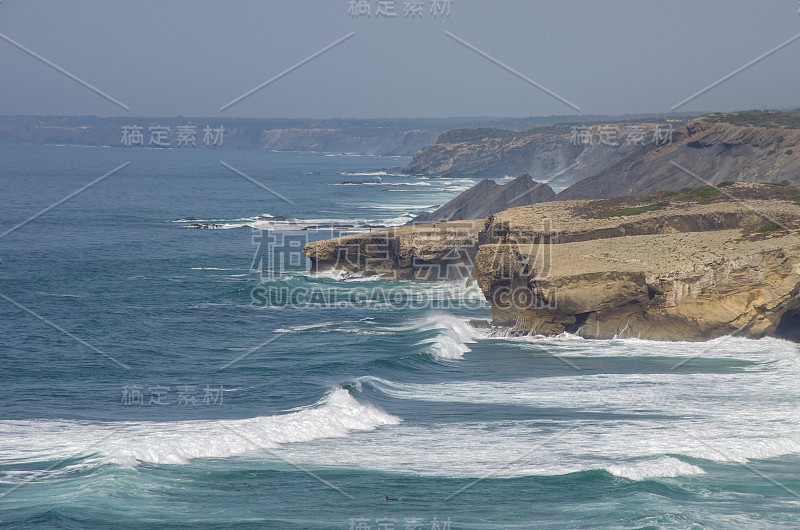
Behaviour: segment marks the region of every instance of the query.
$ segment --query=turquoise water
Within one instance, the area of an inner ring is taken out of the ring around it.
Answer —
[[[289,259],[264,272],[250,270],[259,251],[254,228],[269,229],[279,243],[329,238],[331,230],[299,230],[312,224],[399,224],[453,197],[474,181],[414,178],[374,171],[403,164],[407,159],[325,154],[0,145],[1,233],[125,162],[130,165],[0,239],[0,389],[0,525],[11,527],[105,528],[112,527],[392,528],[794,528],[800,526],[800,386],[800,353],[796,345],[776,340],[720,339],[707,344],[659,343],[629,338],[590,342],[570,335],[552,338],[491,336],[466,324],[467,319],[491,316],[478,290],[454,282],[416,283],[308,275],[306,261]],[[258,304],[252,293],[257,288],[329,292],[339,303],[367,293],[392,293],[370,304]],[[174,219],[188,216],[221,228],[195,231]],[[220,165],[220,159],[262,183],[269,191]],[[258,220],[263,215],[292,217],[295,223]]]

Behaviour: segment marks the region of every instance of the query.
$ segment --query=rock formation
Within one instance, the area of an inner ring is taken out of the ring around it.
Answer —
[[[487,217],[485,223],[424,225],[307,244],[304,250],[317,270],[333,267],[399,278],[432,278],[427,272],[451,266],[463,275],[475,259],[471,274],[492,306],[494,324],[511,328],[516,332],[552,335],[568,331],[589,338],[635,337],[665,340],[705,340],[728,334],[753,338],[776,336],[800,341],[800,212],[800,188],[759,184],[734,184],[714,192],[715,188],[698,188],[649,196],[587,201],[557,201],[515,208]],[[440,272],[436,278],[448,277]]]
[[[538,126],[522,131],[512,131],[487,128],[449,131],[438,136],[433,144],[416,153],[411,163],[400,170],[409,174],[495,178],[526,173],[560,191],[558,200],[593,199],[645,194],[724,181],[786,183],[800,186],[800,111],[752,111],[707,115],[690,121],[672,120],[668,123],[603,123],[580,129],[581,138],[575,138],[576,126],[567,124]],[[643,128],[640,139],[634,142],[626,135],[636,127]],[[656,142],[654,129],[659,126],[662,133]],[[668,135],[664,127],[674,128]]]
[[[652,139],[654,129],[663,123],[638,123],[634,125],[642,128],[642,143],[629,142],[625,140],[625,124],[617,123],[612,126],[617,135],[616,146],[609,145],[610,139],[601,142],[603,128],[610,124],[587,126],[581,133],[583,137],[576,136],[579,125],[557,125],[533,127],[524,131],[513,131],[493,129],[474,129],[449,131],[438,136],[433,144],[417,152],[409,165],[400,168],[402,173],[450,177],[482,177],[495,179],[510,175],[531,174],[535,180],[549,182],[553,188],[562,189],[575,182],[594,175],[643,149],[643,145]]]
[[[503,185],[499,184],[492,180],[485,179],[447,203],[431,213],[418,216],[407,224],[429,223],[456,220],[482,219],[490,215],[513,207],[555,200],[557,194],[546,184],[535,182],[529,175],[525,174]]]
[[[470,276],[478,248],[478,234],[484,226],[484,219],[476,221],[465,221],[395,228],[378,232],[343,236],[339,238],[308,243],[303,247],[303,252],[311,261],[311,271],[318,272],[333,269],[359,273],[368,276],[376,275],[389,279],[410,279],[429,280],[464,279]]]
[[[800,226],[800,206],[789,200],[724,201],[714,204],[699,204],[695,202],[680,202],[657,209],[618,216],[607,214],[645,208],[618,201],[564,201],[513,209],[491,217],[483,234],[485,242],[478,251],[473,276],[492,305],[494,322],[525,333],[558,334],[568,330],[588,338],[636,337],[654,339],[704,340],[728,334],[756,338],[767,335],[790,336],[800,331],[792,322],[800,307],[800,238],[793,229]],[[731,187],[731,191],[767,192],[757,186]],[[552,219],[552,229],[541,229],[546,219]]]
[[[660,145],[651,144],[593,175],[576,183],[559,193],[558,200],[605,198],[645,194],[703,184],[717,184],[724,181],[786,183],[800,186],[800,112],[744,112],[725,114],[714,114],[697,119],[674,131],[671,143]]]

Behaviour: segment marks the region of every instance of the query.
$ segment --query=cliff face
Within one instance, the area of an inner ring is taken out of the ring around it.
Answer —
[[[555,200],[557,194],[546,184],[535,182],[529,175],[525,174],[504,185],[500,185],[494,181],[485,179],[436,210],[428,214],[420,215],[407,224],[429,223],[455,220],[476,219],[481,219],[514,206],[519,206]]]
[[[476,260],[473,276],[492,305],[494,322],[523,333],[557,334],[567,331],[589,338],[637,337],[660,340],[704,340],[728,334],[753,338],[774,335],[796,340],[800,334],[800,239],[794,230],[784,230],[780,225],[792,228],[800,227],[800,206],[789,200],[768,200],[730,201],[708,204],[681,202],[655,210],[610,217],[602,215],[633,208],[618,200],[555,202],[508,210],[490,218]],[[731,186],[731,192],[755,195],[768,192],[770,186]],[[553,219],[552,225],[542,224],[545,219]],[[767,224],[764,215],[778,224]]]
[[[635,337],[663,340],[704,340],[728,334],[753,338],[770,335],[800,341],[800,198],[800,189],[756,184],[738,184],[726,187],[728,195],[710,194],[708,187],[652,197],[550,202],[506,210],[475,224],[437,223],[435,231],[429,224],[308,244],[304,249],[316,270],[336,268],[396,278],[437,279],[464,277],[468,272],[492,306],[494,324],[522,333],[557,334],[567,331],[589,338]]]
[[[749,111],[724,114],[713,114],[685,122],[627,124],[620,122],[578,127],[578,138],[572,125],[537,126],[520,132],[487,128],[449,131],[438,136],[433,144],[416,153],[411,163],[400,170],[408,174],[496,178],[527,173],[559,190],[558,200],[590,199],[637,195],[727,181],[744,182],[782,182],[800,186],[800,112]],[[629,135],[635,126],[644,128],[638,142],[632,142]],[[666,126],[675,127],[669,136],[663,131]],[[655,129],[661,127],[661,136],[656,140]],[[685,167],[687,172],[672,163]]]
[[[361,274],[365,276],[378,276],[389,279],[445,280],[464,279],[471,274],[478,247],[478,234],[484,225],[484,220],[478,220],[403,227],[365,234],[355,234],[334,239],[312,242],[305,245],[302,252],[311,259],[311,271],[318,272],[333,269]]]
[[[451,131],[440,135],[432,145],[415,154],[412,162],[401,171],[410,174],[453,176],[478,176],[497,177],[530,173],[554,172],[567,167],[582,151],[581,147],[572,145],[567,134],[536,134],[490,129]]]
[[[391,130],[366,134],[335,128],[281,128],[263,130],[258,148],[281,151],[296,150],[307,150],[325,152],[335,152],[377,154],[385,156],[408,156],[431,143],[435,134],[432,130]]]
[[[482,246],[477,256],[476,277],[492,305],[495,323],[512,327],[520,332],[553,335],[568,331],[589,338],[635,337],[660,340],[704,340],[728,334],[754,338],[772,335],[788,336],[791,326],[781,332],[778,328],[785,316],[796,315],[800,305],[796,297],[800,291],[800,238],[787,236],[768,241],[741,243],[739,230],[708,233],[633,236],[619,240],[553,245],[552,266],[546,274],[515,271],[504,279],[492,269],[498,256],[508,250],[494,245]],[[704,249],[689,257],[671,257],[668,250],[689,244]],[[518,248],[518,260],[525,262],[537,253],[535,246]],[[646,259],[652,252],[666,253],[669,259]],[[724,258],[714,251],[726,245],[730,245]]]
[[[592,136],[595,141],[587,142],[573,136],[573,128],[568,125],[536,127],[520,132],[492,129],[457,130],[444,133],[437,137],[433,145],[426,147],[414,155],[413,161],[400,170],[406,174],[437,175],[448,177],[462,176],[496,178],[509,175],[531,174],[535,180],[546,181],[559,174],[552,182],[554,187],[563,188],[572,183],[595,174],[643,148],[643,144],[626,142],[622,124],[615,124],[614,129],[619,137],[614,141],[620,145],[614,146],[599,141],[602,124],[589,127],[585,132],[586,137]],[[644,139],[651,140],[656,123],[638,124],[644,128]]]
[[[713,115],[697,119],[674,131],[672,144],[663,145],[649,145],[640,151],[632,154],[596,174],[574,184],[559,194],[559,200],[600,198],[637,195],[697,186],[705,182],[715,184],[725,181],[748,182],[782,182],[796,185],[800,184],[800,128],[800,124],[763,122],[770,113],[758,113],[751,119],[737,119],[738,115]],[[678,167],[673,162],[695,174],[699,179]]]

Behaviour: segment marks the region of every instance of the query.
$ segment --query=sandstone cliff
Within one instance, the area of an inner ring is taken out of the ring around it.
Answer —
[[[493,308],[494,322],[525,333],[558,334],[568,330],[589,338],[636,337],[654,339],[704,340],[728,334],[755,338],[771,335],[800,339],[800,239],[794,230],[800,225],[800,209],[789,190],[780,189],[774,198],[739,201],[722,198],[709,205],[702,198],[694,200],[690,197],[647,211],[650,200],[636,204],[630,199],[555,202],[508,210],[488,219],[473,274]],[[743,184],[727,187],[732,196],[751,197],[768,194],[776,187]],[[542,223],[552,218],[552,226]]]
[[[591,338],[634,337],[669,340],[704,340],[728,334],[754,338],[771,335],[800,341],[800,188],[761,184],[735,184],[719,189],[703,187],[649,196],[587,201],[559,201],[514,208],[488,217],[485,222],[424,225],[307,244],[304,250],[318,270],[332,267],[398,278],[438,279],[471,275],[491,304],[495,325],[508,327],[518,333],[557,334],[567,331]]]
[[[318,272],[333,269],[371,276],[377,275],[389,279],[411,279],[428,280],[465,279],[471,274],[478,247],[478,234],[484,226],[484,220],[472,221],[462,221],[403,227],[364,234],[347,235],[339,238],[308,243],[303,247],[303,252],[311,261],[311,271]]]

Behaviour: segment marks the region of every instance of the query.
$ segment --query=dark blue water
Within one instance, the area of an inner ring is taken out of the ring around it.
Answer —
[[[457,284],[400,282],[308,275],[306,261],[291,255],[291,243],[331,237],[335,230],[300,230],[314,224],[398,224],[453,197],[472,182],[401,176],[375,170],[401,165],[406,159],[327,154],[0,145],[1,234],[127,161],[129,165],[0,239],[0,525],[12,527],[108,528],[115,527],[392,528],[693,528],[792,528],[800,525],[800,398],[798,346],[777,340],[721,339],[708,344],[660,343],[637,340],[586,341],[572,335],[547,339],[490,337],[466,325],[469,318],[490,318],[478,289]],[[267,229],[290,259],[267,272],[252,269],[258,249],[254,227]],[[257,303],[252,290],[318,293],[329,297],[301,305]],[[174,219],[189,216],[220,228],[195,230]],[[291,217],[293,223],[258,220],[263,215]],[[220,160],[259,182],[260,186],[220,164]],[[346,303],[367,293],[373,303]]]

